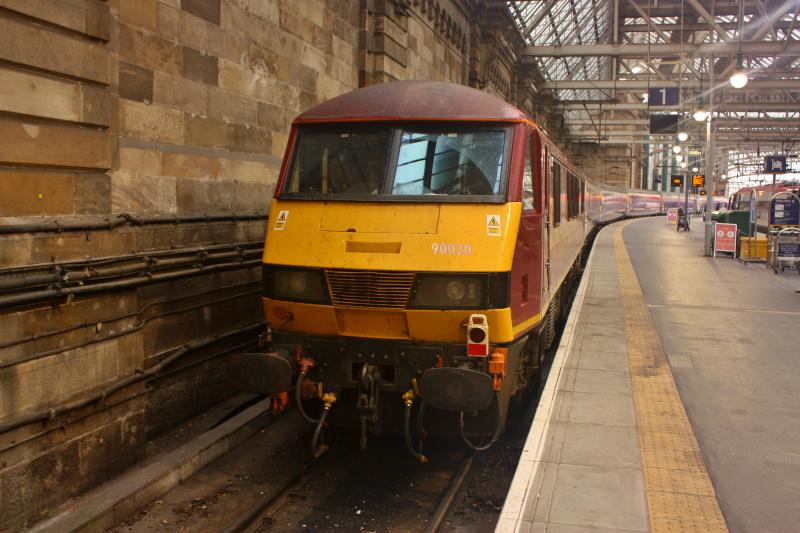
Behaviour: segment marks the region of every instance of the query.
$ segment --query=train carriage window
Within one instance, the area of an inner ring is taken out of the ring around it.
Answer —
[[[532,165],[533,155],[533,135],[529,135],[529,141],[527,144],[527,151],[524,170],[522,188],[522,209],[525,211],[531,211],[535,209],[534,200],[535,198],[534,191]]]
[[[561,164],[554,158],[552,161],[552,182],[553,186],[551,187],[552,201],[553,203],[551,213],[552,223],[554,227],[560,226],[561,214]]]
[[[584,180],[580,180],[580,214],[584,214],[585,212],[585,182]]]

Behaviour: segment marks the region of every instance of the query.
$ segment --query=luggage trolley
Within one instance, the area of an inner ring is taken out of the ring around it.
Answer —
[[[775,232],[772,237],[771,256],[771,266],[776,275],[779,269],[782,273],[786,268],[795,268],[800,275],[800,228],[792,227],[788,227]]]

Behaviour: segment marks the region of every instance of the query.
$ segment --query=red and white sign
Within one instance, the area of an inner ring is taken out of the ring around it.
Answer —
[[[721,223],[715,223],[714,226],[715,237],[714,242],[714,252],[730,252],[735,254],[736,250],[737,232],[737,224]]]
[[[668,222],[675,224],[677,221],[677,211],[679,211],[675,208],[669,208],[667,211],[667,218]]]

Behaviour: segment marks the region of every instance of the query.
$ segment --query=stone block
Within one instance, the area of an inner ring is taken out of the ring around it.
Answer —
[[[288,131],[291,122],[291,118],[287,116],[285,108],[261,102],[258,102],[258,121],[259,125],[273,131],[280,131],[284,132]]]
[[[261,183],[257,182],[240,182],[236,184],[235,193],[235,204],[234,208],[238,211],[247,211],[262,210],[270,204],[274,192],[275,182],[265,181]]]
[[[219,178],[226,180],[235,180],[239,182],[276,183],[281,161],[277,158],[271,162],[242,160],[225,158],[220,160]]]
[[[236,124],[227,124],[227,140],[226,147],[230,150],[235,152],[258,153],[266,154],[270,153],[271,145],[271,135],[269,131],[259,127]]]
[[[86,0],[87,13],[86,14],[86,33],[96,37],[105,41],[111,41],[112,26],[116,24],[110,13],[107,3],[103,0]]]
[[[116,173],[112,175],[111,186],[111,198],[112,212],[124,212],[140,214],[163,214],[176,212],[177,207],[175,178],[164,176],[159,177],[139,176],[134,177]]]
[[[175,36],[179,34],[180,16],[180,11],[177,7],[169,5],[165,3],[159,2],[157,6],[158,33],[164,36]]]
[[[0,119],[0,156],[0,162],[14,164],[26,164],[49,165],[63,168],[106,169],[111,167],[111,136],[105,132],[80,127],[25,123],[10,119]]]
[[[152,69],[142,67],[124,62],[119,62],[119,97],[144,103],[152,103],[154,90],[154,78]]]
[[[219,28],[219,26],[191,14],[183,10],[179,10],[178,35],[178,42],[184,45],[192,47],[198,50],[209,51],[210,36],[214,28]]]
[[[120,135],[178,144],[183,143],[183,116],[181,112],[154,105],[149,105],[127,100],[120,100]]]
[[[28,265],[32,263],[31,238],[28,236],[11,236],[0,239],[0,266],[5,267],[19,265]]]
[[[96,0],[62,0],[56,3],[49,0],[0,0],[0,6],[49,23],[97,38],[108,40],[108,33],[104,31],[103,25],[97,23],[103,10],[108,14],[108,8]]]
[[[118,172],[133,176],[158,176],[162,174],[162,153],[156,150],[145,149],[134,147],[129,147],[123,146],[119,148],[119,165]]]
[[[220,171],[220,160],[217,158],[190,154],[171,152],[165,152],[163,155],[163,174],[176,177],[203,178],[214,178],[218,176]]]
[[[196,213],[222,211],[230,211],[234,206],[234,187],[232,183],[223,181],[200,179],[177,179],[177,208],[180,213]]]
[[[84,232],[70,232],[58,234],[43,234],[31,240],[31,263],[46,263],[52,261],[54,257],[59,260],[86,259],[89,240]],[[102,251],[103,255],[120,255],[129,253],[134,249],[135,241],[131,232],[121,231],[114,232],[94,232],[90,234],[93,248]]]
[[[209,117],[195,116],[187,115],[185,118],[185,142],[190,145],[207,147],[212,148],[225,148],[227,144],[227,125],[223,120]]]
[[[119,0],[119,20],[124,23],[133,26],[153,31],[157,30],[158,25],[157,4],[157,0]]]
[[[253,99],[247,98],[222,90],[214,88],[208,88],[208,114],[213,117],[217,117],[229,122],[234,122],[246,124],[255,124],[259,122],[259,103]]]
[[[74,176],[70,174],[35,172],[13,170],[0,172],[0,216],[18,216],[72,214],[73,210]]]
[[[220,23],[220,0],[181,0],[181,9],[217,25]]]
[[[76,175],[75,182],[74,205],[74,213],[79,215],[102,214],[106,214],[111,212],[111,177],[107,174],[83,173]]]
[[[320,72],[299,63],[293,60],[290,77],[286,81],[304,90],[311,92],[315,92],[317,87],[317,79]]]
[[[124,24],[119,24],[119,41],[120,59],[125,61],[156,70],[179,74],[181,69],[182,59],[181,47],[177,44],[160,36],[134,28]]]
[[[68,121],[78,122],[82,121],[81,104],[81,88],[77,83],[64,81],[20,71],[0,67],[0,111]]]
[[[82,99],[81,114],[83,123],[94,125],[109,126],[114,127],[116,123],[116,108],[113,104],[117,100],[112,95],[108,88],[85,85],[81,87]],[[112,107],[114,110],[114,115],[112,115]]]
[[[279,6],[279,2],[265,2],[261,0],[233,0],[223,4],[223,11],[227,8],[228,4],[232,4],[251,17],[257,17],[272,24],[278,24],[280,19]]]
[[[218,85],[218,70],[217,57],[204,54],[192,48],[183,46],[183,76],[189,79],[199,81],[212,86]]]
[[[74,494],[81,488],[80,454],[78,441],[72,441],[54,448],[30,461],[10,467],[0,472],[0,477],[4,481],[0,485],[0,500],[3,504],[0,508],[0,527],[8,527],[12,530],[25,530],[39,517],[31,517],[31,509],[40,509],[59,500],[62,494]]]
[[[188,80],[180,76],[156,71],[154,86],[154,102],[159,105],[170,108],[195,114],[205,115],[207,113],[208,95],[207,86],[199,82]]]
[[[285,153],[288,144],[289,138],[289,134],[281,132],[272,132],[272,142],[271,153],[274,157],[279,159],[283,157]]]
[[[40,26],[36,26],[20,19],[0,17],[0,59],[46,70],[106,84],[110,82],[110,66],[109,51],[103,44],[79,39],[55,32]]]

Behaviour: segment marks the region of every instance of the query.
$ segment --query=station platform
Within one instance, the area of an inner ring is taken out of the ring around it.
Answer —
[[[800,446],[800,277],[795,272],[776,275],[762,265],[743,263],[730,257],[703,257],[703,223],[696,223],[691,233],[678,233],[664,216],[612,224],[598,234],[497,526],[496,532],[667,531],[710,531],[761,532],[796,531],[800,520]]]

